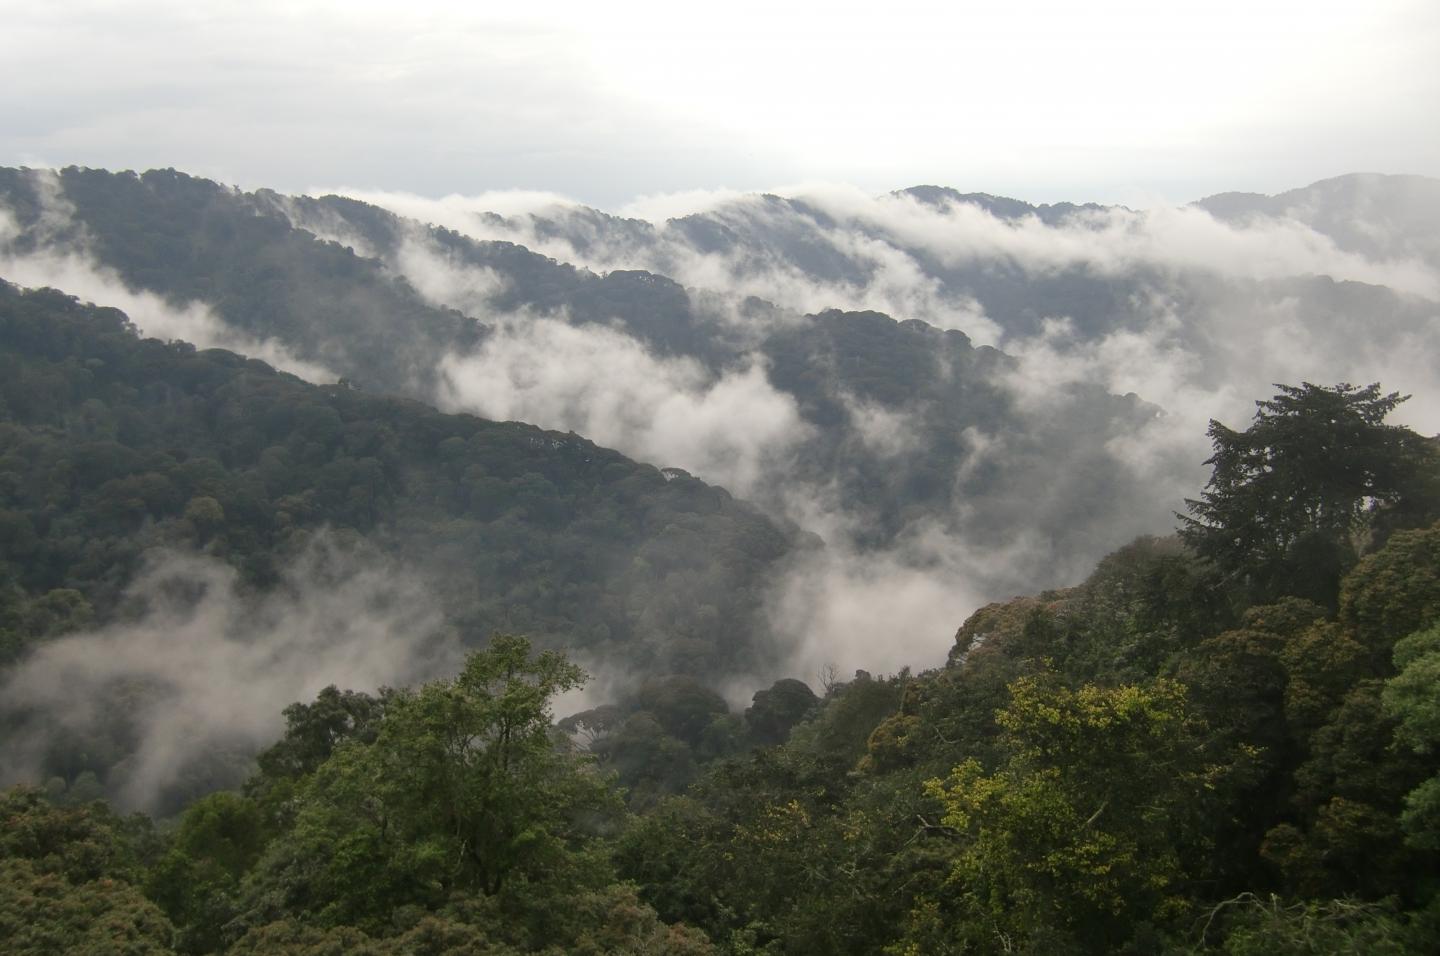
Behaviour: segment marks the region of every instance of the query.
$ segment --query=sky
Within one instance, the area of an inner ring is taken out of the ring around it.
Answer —
[[[1179,202],[1226,190],[1276,192],[1350,171],[1439,175],[1440,5],[1430,0],[1163,3],[1050,0],[860,3],[523,3],[227,2],[0,1],[0,164],[41,166],[172,167],[249,188],[396,190],[431,196],[510,189],[548,190],[611,210],[645,196],[690,190],[759,190],[803,182],[842,182],[877,192],[925,182],[1015,196],[1032,201]]]

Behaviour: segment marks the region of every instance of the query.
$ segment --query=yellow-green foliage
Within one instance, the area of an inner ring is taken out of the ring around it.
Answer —
[[[943,822],[959,845],[950,869],[950,895],[940,906],[953,908],[953,924],[965,939],[998,938],[1017,944],[1053,936],[1094,945],[1122,940],[1133,922],[1170,914],[1179,904],[1181,872],[1178,856],[1193,818],[1223,772],[1202,757],[1202,729],[1188,711],[1184,686],[1169,680],[1107,688],[1091,685],[1070,690],[1050,675],[1012,682],[1010,704],[995,715],[1009,759],[990,774],[973,758],[958,764],[946,778],[929,780],[925,791],[944,808]],[[923,922],[930,900],[912,915]]]

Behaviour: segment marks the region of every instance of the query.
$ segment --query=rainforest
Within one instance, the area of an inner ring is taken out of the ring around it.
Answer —
[[[1431,952],[1440,931],[1440,444],[1416,429],[1436,400],[1371,382],[1269,384],[1239,417],[1199,424],[1166,394],[1116,393],[1103,367],[1047,380],[1057,361],[1150,335],[1187,350],[1185,395],[1214,397],[1249,382],[1203,325],[1210,309],[1314,309],[1299,329],[1312,353],[1357,356],[1339,316],[1386,315],[1367,348],[1383,350],[1435,322],[1428,293],[1321,277],[1260,279],[1190,270],[949,266],[891,238],[934,277],[923,321],[852,307],[808,312],[721,284],[561,262],[512,240],[599,243],[690,271],[722,241],[731,278],[853,270],[829,287],[848,306],[874,261],[841,257],[846,226],[801,203],[767,197],[686,222],[479,217],[511,238],[479,238],[352,199],[244,192],[172,171],[136,173],[4,170],[6,284],[0,286],[0,765],[0,939],[15,953],[1363,953]],[[1044,236],[1131,214],[913,191],[877,201],[877,209]],[[941,316],[963,306],[980,323],[1009,322],[983,346]],[[1167,325],[1140,292],[1189,300],[1191,324]],[[1061,333],[1044,314],[1063,301],[1075,316]]]
[[[1429,956],[1440,951],[1440,123],[1440,5],[1430,0],[839,2],[454,3],[449,0],[0,0],[0,956]]]

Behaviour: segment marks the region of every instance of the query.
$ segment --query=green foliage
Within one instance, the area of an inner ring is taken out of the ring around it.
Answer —
[[[34,789],[14,788],[0,794],[0,951],[18,956],[49,956],[58,952],[83,956],[148,956],[169,953],[174,930],[160,909],[146,899],[135,884],[143,872],[145,830],[137,824],[119,819],[102,804],[63,808],[51,805]]]
[[[340,743],[351,740],[368,743],[374,740],[389,692],[384,690],[379,697],[350,690],[342,691],[332,685],[321,690],[312,704],[294,703],[285,708],[286,730],[284,737],[256,759],[262,779],[296,779],[312,773],[328,759]]]
[[[1381,662],[1387,663],[1395,643],[1402,638],[1440,618],[1440,524],[1431,527],[1400,531],[1391,536],[1384,547],[1365,557],[1342,584],[1339,618]]]
[[[354,737],[343,741],[298,791],[294,829],[271,845],[243,891],[244,925],[257,926],[289,915],[324,926],[354,925],[371,931],[386,927],[400,907],[434,910],[458,893],[511,900],[511,919],[539,920],[539,910],[558,894],[605,884],[605,868],[585,852],[584,842],[617,811],[604,780],[552,736],[549,709],[551,697],[580,684],[582,672],[551,651],[532,656],[528,641],[497,635],[487,649],[471,655],[459,677],[390,695],[372,743]]]
[[[646,712],[653,716],[668,734],[693,746],[701,743],[706,731],[717,718],[728,713],[728,707],[720,695],[693,678],[677,675],[664,678],[652,678],[642,683],[629,705],[632,710]]]
[[[1413,515],[1431,513],[1437,506],[1433,446],[1409,430],[1383,423],[1387,415],[1405,399],[1397,393],[1382,394],[1377,383],[1362,388],[1342,383],[1331,389],[1307,383],[1283,387],[1273,399],[1260,401],[1252,426],[1240,433],[1212,420],[1209,431],[1214,447],[1212,477],[1200,499],[1187,501],[1190,515],[1182,515],[1181,536],[1197,551],[1233,579],[1245,581],[1262,598],[1294,593],[1334,607],[1339,578],[1356,562],[1354,538],[1368,516],[1387,509]]]
[[[506,943],[503,932],[498,934],[467,917],[476,915],[462,907],[456,913],[424,915],[397,935],[375,937],[352,927],[317,928],[289,919],[253,929],[226,951],[234,956],[488,956],[519,956],[523,953],[540,953],[544,956],[710,956],[718,952],[701,932],[690,928],[662,923],[651,908],[638,900],[632,887],[615,883],[599,891],[581,893],[567,901],[563,910],[550,914],[558,935],[566,936],[565,925],[573,926],[567,945],[533,949]]]
[[[704,485],[678,478],[651,488],[647,471],[567,440],[362,400],[348,390],[259,402],[241,383],[253,378],[261,392],[286,380],[220,357],[136,342],[123,328],[96,342],[105,365],[64,366],[84,323],[20,321],[25,347],[57,358],[31,380],[59,403],[68,387],[88,398],[43,425],[0,423],[0,475],[28,475],[32,451],[46,479],[0,486],[16,534],[0,568],[0,632],[29,645],[113,610],[86,576],[119,553],[122,534],[189,540],[252,567],[250,585],[262,588],[276,542],[347,513],[373,539],[404,553],[415,541],[442,550],[441,563],[473,555],[485,565],[467,575],[549,554],[541,579],[487,592],[477,604],[472,583],[446,593],[471,623],[525,593],[546,614],[572,598],[594,646],[640,648],[646,669],[634,692],[562,722],[568,739],[551,726],[550,701],[580,680],[578,669],[525,640],[498,636],[453,679],[372,696],[331,689],[293,706],[244,795],[216,794],[192,804],[158,849],[154,835],[99,808],[52,805],[33,790],[8,793],[0,815],[0,928],[33,949],[100,946],[97,925],[134,941],[135,952],[352,953],[1433,952],[1440,913],[1440,591],[1434,586],[1439,528],[1403,531],[1402,512],[1419,498],[1351,510],[1344,541],[1361,547],[1365,520],[1376,519],[1370,552],[1339,583],[1338,614],[1320,595],[1284,595],[1246,606],[1277,583],[1327,567],[1306,544],[1244,566],[1270,582],[1249,592],[1173,540],[1141,538],[1101,563],[1085,584],[978,610],[962,625],[947,668],[877,679],[861,673],[818,698],[799,681],[781,681],[758,694],[743,718],[696,678],[666,670],[666,660],[696,662],[731,622],[712,604],[690,618],[673,594],[645,607],[627,624],[644,581],[694,573],[698,594],[717,589],[702,523],[729,507]],[[185,384],[149,411],[224,416],[224,402],[256,400],[263,435],[166,459],[158,444],[130,440],[153,422],[127,419],[128,361],[177,362]],[[583,588],[598,542],[625,539],[634,547],[606,578],[625,598]],[[65,526],[67,507],[96,522],[103,553],[47,565],[83,524]],[[522,439],[557,440],[600,460],[557,466]],[[507,549],[503,560],[448,535],[451,495],[461,495],[465,536]],[[416,450],[434,473],[391,475],[387,449]],[[55,800],[77,800],[98,779],[70,773],[49,788]],[[330,500],[326,481],[368,474],[369,504],[349,493]],[[325,452],[328,446],[374,458],[378,472]],[[630,790],[626,816],[611,772]]]
[[[625,884],[613,884],[601,890],[582,894],[573,900],[574,919],[584,927],[576,933],[574,941],[566,948],[566,952],[578,956],[646,956],[650,954],[670,956],[713,956],[719,952],[702,932],[683,925],[662,923],[654,910],[639,899],[633,887]]]
[[[812,719],[799,724],[791,733],[790,742],[797,749],[854,765],[866,754],[870,736],[883,721],[899,709],[905,678],[876,679],[866,672],[858,671],[853,680],[834,686]]]
[[[375,938],[353,927],[314,927],[292,920],[281,921],[251,930],[225,952],[239,956],[382,956],[519,956],[524,951],[495,940],[481,928],[470,923],[429,915],[421,918],[416,925],[398,936]]]
[[[1424,952],[1433,941],[1419,926],[1407,926],[1390,907],[1344,899],[1288,904],[1274,895],[1264,899],[1249,893],[1218,905],[1203,925],[1203,935],[1222,935],[1219,950],[1231,956],[1382,956]]]
[[[0,858],[29,860],[42,872],[54,873],[74,884],[106,879],[134,882],[142,872],[134,824],[117,816],[104,803],[92,803],[81,806],[59,807],[48,802],[40,791],[25,787],[16,787],[0,793]]]
[[[139,339],[121,312],[86,307],[53,291],[22,293],[0,284],[0,526],[16,532],[0,545],[0,665],[58,634],[115,620],[147,553],[202,550],[240,570],[242,595],[277,588],[307,541],[324,529],[423,575],[461,641],[476,647],[495,630],[524,630],[542,644],[622,659],[639,674],[727,673],[746,666],[768,630],[762,611],[769,570],[792,546],[792,534],[722,491],[694,480],[668,482],[659,472],[573,436],[459,416],[338,386],[315,387],[230,353]],[[104,739],[75,740],[50,757],[42,772],[70,783],[87,771],[105,782],[127,747],[121,715]],[[102,407],[115,428],[96,433],[91,423]],[[217,781],[197,780],[195,792],[215,788]]]
[[[258,859],[270,835],[259,807],[252,801],[224,792],[203,797],[186,808],[167,854],[151,869],[145,888],[147,897],[156,902],[179,930],[177,948],[184,952],[202,953],[217,950],[222,940],[222,926],[233,910],[233,898],[241,880]]]
[[[791,547],[790,534],[722,491],[692,479],[668,483],[658,471],[582,440],[521,425],[445,415],[420,405],[336,386],[315,387],[230,353],[139,339],[120,312],[88,308],[54,292],[22,293],[3,285],[0,301],[0,524],[30,531],[11,536],[25,554],[0,553],[0,587],[11,577],[26,602],[68,587],[103,621],[111,616],[146,547],[204,548],[244,571],[246,584],[268,588],[305,533],[325,527],[358,532],[381,550],[429,573],[448,615],[476,645],[492,630],[521,629],[550,644],[623,655],[647,673],[713,673],[740,664],[765,628],[759,611],[766,570]],[[55,628],[19,607],[0,618],[0,627],[32,642]],[[116,421],[114,432],[97,436],[82,420],[96,406]],[[77,607],[64,626],[80,626],[88,617]]]
[[[747,709],[744,716],[747,727],[753,739],[760,744],[778,744],[787,739],[792,728],[810,713],[819,700],[805,683],[792,678],[785,678],[775,682],[769,689],[756,692],[753,698],[751,707]]]
[[[913,855],[914,815],[927,803],[913,774],[878,782],[844,773],[844,764],[815,756],[807,745],[760,749],[751,755],[711,766],[686,797],[666,799],[633,823],[618,845],[617,862],[623,875],[638,882],[643,897],[665,918],[699,925],[715,940],[728,941],[733,951],[820,954],[841,951],[874,952],[888,939],[904,910],[908,894],[895,888],[923,877],[907,870]]]
[[[1433,767],[1435,754],[1440,753],[1440,623],[1411,635],[1396,644],[1395,663],[1400,672],[1386,684],[1382,698],[1386,712],[1398,722],[1395,733],[1396,744],[1426,758]],[[1405,799],[1405,808],[1401,821],[1411,845],[1423,850],[1440,851],[1440,773],[1436,773],[1409,793]]]
[[[1043,940],[1064,941],[1092,950],[1125,941],[1138,921],[1171,917],[1183,904],[1182,854],[1202,838],[1198,821],[1224,768],[1204,759],[1204,729],[1189,715],[1183,687],[1169,680],[1107,689],[1088,685],[1073,692],[1049,678],[1023,678],[1011,685],[1012,703],[997,716],[1008,758],[999,770],[990,774],[973,758],[955,767],[947,778],[928,781],[926,790],[944,806],[942,821],[958,841],[947,895],[929,902],[955,914],[955,944],[1000,940],[1024,948]],[[914,918],[921,927],[933,912],[923,904]]]
[[[0,949],[13,956],[50,956],[61,953],[77,956],[161,956],[175,952],[169,946],[174,931],[159,909],[145,898],[135,886],[109,878],[73,883],[58,873],[45,871],[29,859],[0,859]]]

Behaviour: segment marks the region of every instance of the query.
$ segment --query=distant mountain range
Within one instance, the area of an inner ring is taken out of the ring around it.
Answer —
[[[1440,266],[1440,233],[1435,224],[1440,221],[1440,179],[1408,175],[1352,174],[1321,181],[1272,196],[1240,192],[1221,193],[1200,200],[1195,204],[1222,221],[1244,223],[1260,220],[1290,220],[1304,224],[1333,240],[1342,249],[1378,258],[1414,257],[1433,267]]]
[[[975,599],[1077,579],[1101,555],[1139,533],[1166,530],[1172,510],[1203,481],[1204,419],[1243,417],[1273,381],[1376,381],[1408,391],[1438,393],[1440,265],[1427,216],[1440,195],[1440,182],[1418,177],[1346,176],[1273,197],[1223,193],[1187,207],[1144,210],[1067,203],[1038,207],[1013,199],[925,185],[875,197],[835,188],[778,196],[719,196],[688,214],[653,222],[555,202],[502,217],[478,202],[397,196],[291,197],[264,190],[249,194],[170,170],[139,174],[75,169],[0,171],[0,205],[7,209],[0,276],[126,307],[143,331],[246,351],[303,373],[476,414],[574,431],[635,457],[722,484],[773,514],[819,532],[834,551],[955,577]],[[1408,407],[1433,432],[1440,420],[1424,398]]]

